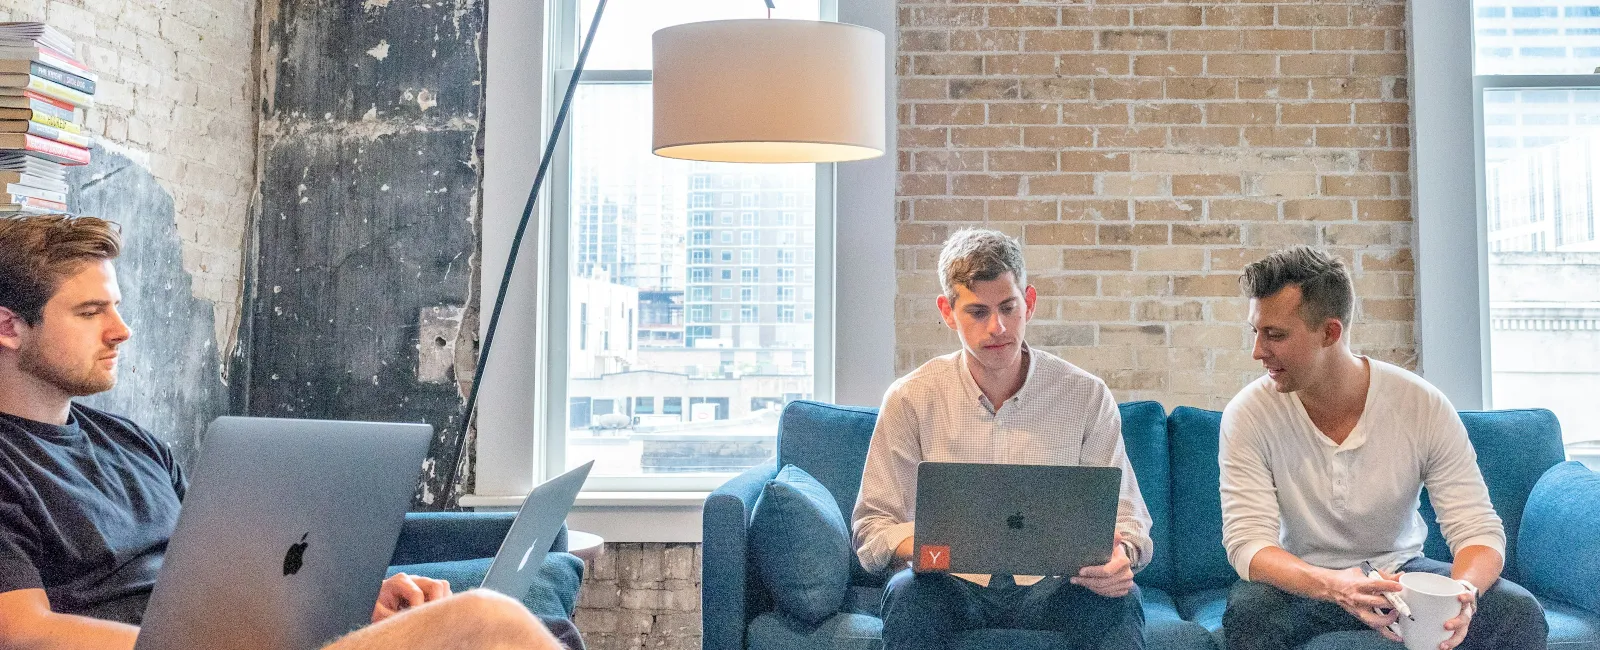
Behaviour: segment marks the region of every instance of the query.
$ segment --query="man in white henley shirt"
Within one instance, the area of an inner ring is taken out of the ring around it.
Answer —
[[[1350,352],[1348,327],[1353,309],[1353,285],[1342,261],[1319,250],[1299,247],[1276,253],[1247,267],[1241,283],[1250,298],[1249,318],[1255,341],[1253,355],[1268,371],[1233,398],[1223,413],[1219,454],[1224,543],[1230,562],[1243,580],[1231,590],[1223,623],[1229,650],[1292,649],[1326,631],[1372,629],[1394,641],[1399,637],[1387,627],[1397,619],[1382,593],[1401,590],[1398,572],[1429,572],[1453,577],[1465,585],[1460,614],[1445,625],[1453,634],[1440,648],[1544,649],[1547,631],[1541,606],[1525,589],[1499,577],[1504,564],[1505,534],[1492,506],[1463,423],[1443,393],[1402,368]],[[1421,488],[1426,487],[1455,561],[1451,565],[1422,556],[1428,530],[1418,511]],[[1358,567],[1369,561],[1385,578],[1366,578]]]
[[[963,350],[931,360],[894,384],[887,392],[868,452],[852,527],[859,559],[866,570],[893,572],[882,601],[884,650],[922,650],[948,647],[964,631],[981,628],[1023,628],[1059,632],[1070,648],[1142,649],[1143,612],[1133,574],[1149,562],[1153,551],[1148,514],[1122,443],[1119,410],[1107,386],[1098,378],[1049,353],[1026,346],[1024,327],[1035,311],[1036,291],[1027,285],[1022,251],[1016,240],[992,230],[962,230],[946,242],[939,263],[943,291],[937,303],[945,323],[959,334]],[[1069,577],[919,575],[906,568],[913,549],[917,463],[922,461],[1111,466],[1123,470],[1117,523],[1111,561]]]

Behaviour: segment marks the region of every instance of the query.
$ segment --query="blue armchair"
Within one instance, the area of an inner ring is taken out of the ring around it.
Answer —
[[[708,650],[823,648],[874,650],[881,647],[879,608],[883,578],[853,567],[849,597],[836,615],[812,627],[777,612],[752,564],[747,533],[753,508],[764,486],[784,465],[795,464],[829,488],[847,519],[854,505],[877,410],[802,401],[789,404],[780,420],[776,458],[729,480],[706,499],[703,522],[703,649]],[[1600,596],[1584,590],[1600,583],[1600,518],[1581,504],[1600,504],[1600,479],[1573,463],[1564,464],[1559,424],[1548,410],[1462,412],[1494,504],[1506,525],[1509,558],[1505,575],[1532,590],[1546,606],[1551,648],[1600,650]],[[1152,517],[1155,555],[1151,564],[1137,576],[1144,598],[1147,646],[1164,649],[1213,649],[1222,647],[1221,625],[1227,590],[1237,578],[1222,548],[1217,446],[1221,413],[1181,406],[1169,415],[1155,401],[1120,404],[1125,445]],[[958,648],[1057,648],[1062,641],[1045,632],[977,629],[956,640]],[[1316,638],[1305,648],[1398,648],[1373,633],[1337,633]],[[1422,512],[1431,529],[1425,552],[1438,560],[1451,559],[1425,497]],[[1532,563],[1540,569],[1523,575],[1520,565]],[[1558,487],[1551,477],[1566,480]]]

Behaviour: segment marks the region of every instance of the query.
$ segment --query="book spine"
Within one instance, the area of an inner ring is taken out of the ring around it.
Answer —
[[[48,112],[58,112],[62,118],[71,120],[75,118],[75,108],[72,104],[51,98],[31,90],[24,89],[22,93],[23,96],[35,102],[42,103],[55,110]],[[36,105],[34,110],[42,110]]]
[[[38,56],[35,60],[87,78],[91,76],[88,66],[71,55],[61,52],[42,44],[37,44]]]
[[[75,123],[69,120],[65,120],[53,114],[45,113],[35,109],[32,113],[31,121],[49,127],[72,133],[81,133],[81,127]]]
[[[68,161],[63,164],[87,164],[90,160],[90,155],[87,150],[75,147],[29,134],[25,136],[25,148],[30,151],[38,152],[52,158]]]
[[[6,185],[5,191],[10,193],[14,197],[18,196],[31,197],[36,199],[64,204],[66,200],[66,195],[62,193],[24,185],[12,183]]]
[[[43,124],[37,121],[30,121],[28,127],[28,133],[78,147],[89,148],[92,144],[92,139],[87,136],[76,133],[67,132],[57,128]]]
[[[5,202],[22,206],[28,206],[58,211],[66,211],[67,207],[65,203],[47,200],[32,196],[7,193],[0,196],[0,198],[9,199]]]
[[[30,71],[35,76],[55,82],[92,96],[95,92],[96,84],[92,81],[38,62],[30,62]]]
[[[92,105],[92,98],[78,91],[55,82],[35,76],[30,75],[27,87],[46,96],[62,100],[76,106],[86,107]]]

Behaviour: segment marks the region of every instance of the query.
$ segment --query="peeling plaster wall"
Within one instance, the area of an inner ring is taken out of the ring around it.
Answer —
[[[473,301],[482,93],[481,37],[484,8],[480,1],[368,0],[363,4],[330,0],[268,0],[262,4],[260,198],[249,414],[260,416],[426,422],[438,432],[431,459],[456,444],[464,399],[456,377],[470,377],[471,355],[456,354],[463,321],[476,321],[466,309]],[[439,506],[443,470],[430,463],[418,492],[419,506]]]
[[[85,130],[97,139],[93,165],[72,169],[70,204],[76,212],[110,219],[122,225],[125,249],[117,265],[124,298],[123,312],[135,333],[126,345],[118,387],[85,402],[127,415],[173,445],[181,459],[191,460],[205,423],[230,409],[229,390],[238,390],[243,382],[228,382],[229,365],[239,338],[243,254],[253,188],[257,118],[250,79],[253,62],[256,3],[252,0],[127,1],[123,0],[0,0],[0,21],[44,21],[76,40],[79,56],[101,77],[94,104],[85,114]]]

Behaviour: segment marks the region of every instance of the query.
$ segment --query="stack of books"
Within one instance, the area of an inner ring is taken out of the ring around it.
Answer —
[[[67,212],[65,167],[89,163],[92,140],[83,131],[84,110],[91,106],[98,78],[74,56],[75,44],[59,31],[39,22],[0,22],[0,214]]]

